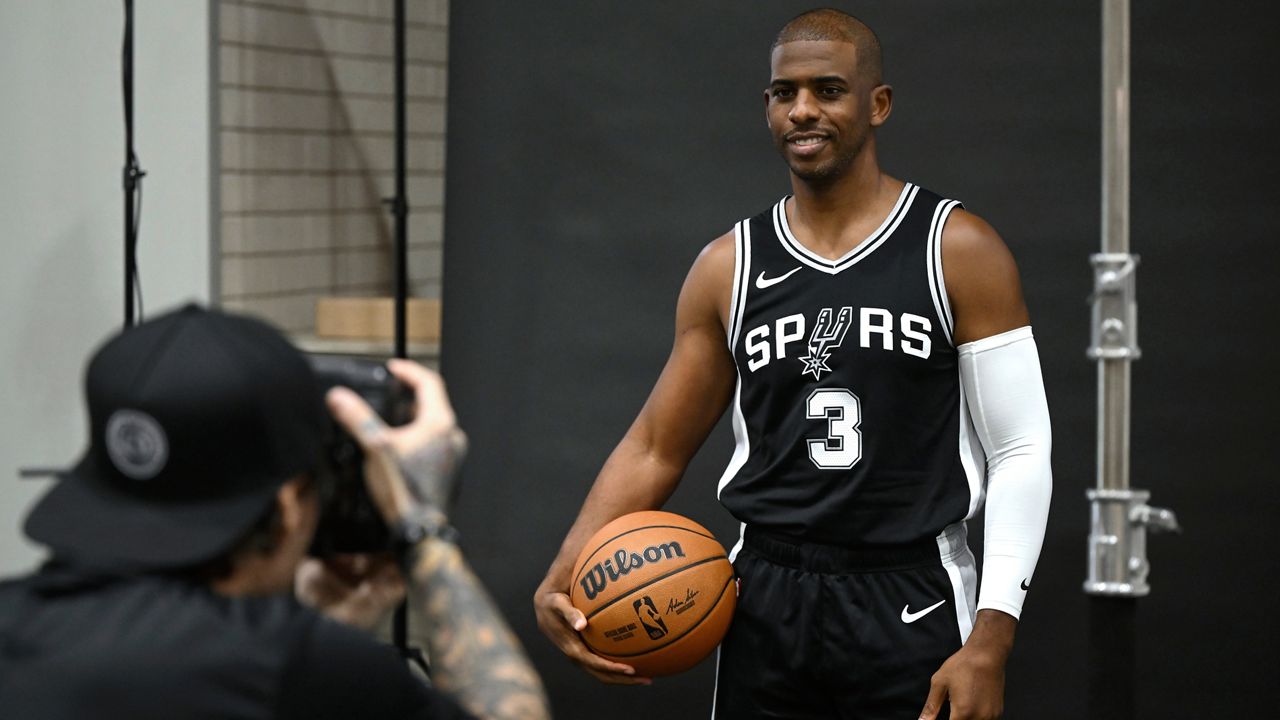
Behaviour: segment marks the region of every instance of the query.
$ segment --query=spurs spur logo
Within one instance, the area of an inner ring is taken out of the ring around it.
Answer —
[[[824,308],[820,312],[808,342],[809,355],[798,358],[805,364],[801,374],[812,373],[815,380],[820,379],[822,372],[832,372],[827,362],[832,351],[841,345],[851,323],[852,315],[852,308],[847,306],[839,309],[838,314],[833,313],[832,308]]]

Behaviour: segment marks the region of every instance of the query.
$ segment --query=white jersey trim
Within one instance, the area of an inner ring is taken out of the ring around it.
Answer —
[[[740,529],[739,538],[728,554],[728,558],[731,563],[736,561],[736,557],[744,546],[746,523],[740,523]]]
[[[972,631],[976,612],[977,586],[977,575],[975,559],[967,544],[967,527],[961,522],[949,526],[936,537],[941,562],[952,584],[954,600],[953,604],[960,635],[961,644],[965,643]]]
[[[732,426],[735,438],[735,450],[717,485],[716,498],[719,499],[723,490],[731,481],[746,463],[749,455],[749,441],[745,419],[741,405],[742,382],[740,375],[735,386],[732,420]]]
[[[736,350],[750,285],[749,276],[751,265],[751,224],[749,219],[739,222],[735,227],[735,276],[732,303],[730,308],[729,349],[732,357]],[[735,440],[735,450],[718,483],[716,495],[718,500],[725,486],[732,480],[745,464],[749,455],[749,443],[746,424],[741,405],[742,379],[735,359],[735,371],[738,375],[734,393],[732,423]]]
[[[716,716],[716,708],[718,693],[718,685],[721,649],[718,645],[716,651],[716,656],[715,671],[713,685],[713,699],[711,711],[711,719],[715,720]]]
[[[800,243],[793,235],[786,216],[785,205],[789,196],[783,198],[773,207],[773,217],[775,229],[779,241],[789,254],[805,265],[825,273],[834,275],[856,264],[870,255],[889,238],[907,215],[911,205],[920,188],[912,183],[905,183],[892,210],[875,231],[842,257],[835,260],[825,258],[811,251]]]
[[[943,200],[935,209],[927,241],[928,277],[930,290],[936,313],[940,321],[943,332],[949,344],[955,346],[953,335],[953,320],[946,289],[942,262],[941,241],[943,229],[950,212],[961,204],[956,200]]]
[[[716,662],[713,689],[712,719],[714,720],[716,716],[716,706],[718,694],[718,685],[721,647],[717,647],[716,652]],[[746,523],[740,523],[740,531],[738,540],[729,553],[728,558],[731,563],[735,562],[737,556],[741,550],[744,544]]]
[[[751,260],[750,220],[743,220],[734,227],[735,247],[735,270],[729,317],[728,342],[731,355],[735,352],[744,312],[749,285],[749,276]]]

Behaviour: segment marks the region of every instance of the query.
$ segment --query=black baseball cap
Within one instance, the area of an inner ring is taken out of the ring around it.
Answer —
[[[128,329],[108,340],[93,356],[86,371],[85,390],[90,429],[89,447],[81,458],[34,507],[23,528],[30,538],[51,548],[56,558],[85,566],[135,569],[174,569],[202,564],[225,553],[268,511],[281,484],[316,466],[326,417],[321,391],[308,361],[275,329],[262,321],[191,305]]]

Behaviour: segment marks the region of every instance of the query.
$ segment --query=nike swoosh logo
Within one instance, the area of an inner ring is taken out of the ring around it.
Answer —
[[[1029,583],[1027,579],[1024,579],[1021,583],[1021,588],[1024,592],[1029,590]]]
[[[792,270],[780,276],[773,278],[766,278],[763,270],[756,280],[756,287],[762,290],[782,282],[802,268],[798,266]]]
[[[914,613],[909,612],[909,604],[904,606],[901,615],[902,622],[908,624],[912,623],[918,620],[944,604],[947,600],[942,600],[932,605]]]

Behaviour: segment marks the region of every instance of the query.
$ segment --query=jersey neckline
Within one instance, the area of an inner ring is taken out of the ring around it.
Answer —
[[[894,206],[879,227],[846,254],[834,260],[823,257],[811,251],[798,241],[792,233],[786,216],[785,205],[790,195],[785,196],[775,204],[772,211],[775,233],[782,246],[796,259],[805,265],[821,272],[834,275],[856,264],[871,254],[890,237],[905,217],[919,189],[917,185],[907,182],[902,189]]]

